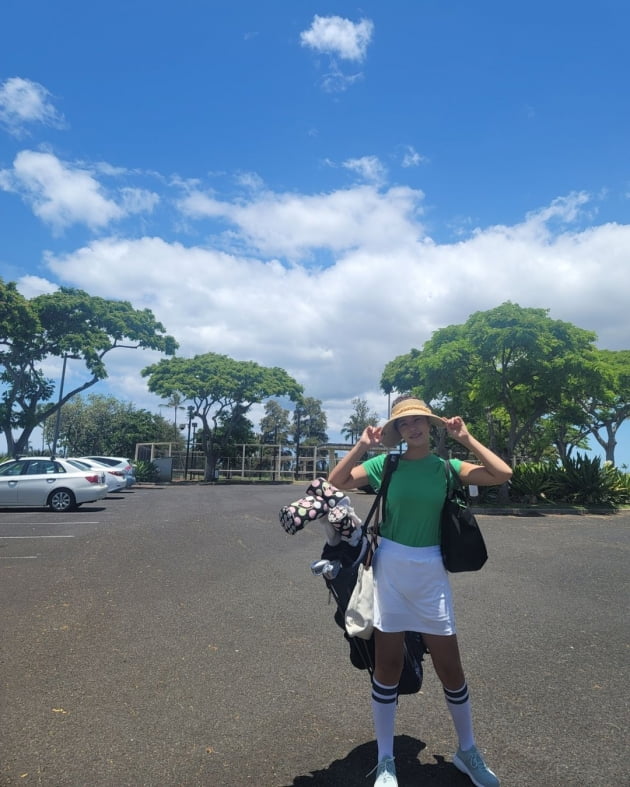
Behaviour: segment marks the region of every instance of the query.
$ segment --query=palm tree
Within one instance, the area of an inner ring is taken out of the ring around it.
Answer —
[[[182,406],[182,402],[186,400],[178,392],[174,392],[166,403],[158,405],[160,407],[172,407],[174,410],[174,424],[177,429],[177,410],[185,410],[186,408]]]
[[[377,426],[379,419],[378,414],[374,411],[370,411],[367,400],[356,397],[351,401],[354,407],[354,411],[346,422],[341,430],[341,434],[353,443],[359,438],[366,426],[370,425]]]

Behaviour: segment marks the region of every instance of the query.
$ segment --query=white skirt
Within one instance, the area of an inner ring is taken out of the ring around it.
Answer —
[[[447,573],[443,565],[440,547],[408,547],[382,537],[373,561],[375,595],[374,602],[374,624],[377,629],[384,632],[412,631],[440,635],[451,635],[456,633],[452,595]]]

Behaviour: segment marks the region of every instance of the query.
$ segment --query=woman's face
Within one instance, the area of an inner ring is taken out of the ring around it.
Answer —
[[[418,444],[428,442],[430,437],[430,426],[427,416],[408,416],[396,420],[396,426],[403,441],[407,442],[407,444]]]

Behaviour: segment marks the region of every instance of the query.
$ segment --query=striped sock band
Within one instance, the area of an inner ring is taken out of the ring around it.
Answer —
[[[372,699],[376,702],[383,704],[396,703],[398,692],[398,684],[391,686],[386,686],[380,683],[373,678],[372,679]]]
[[[465,683],[461,689],[454,691],[444,688],[444,694],[447,702],[453,705],[461,705],[469,701],[469,695],[467,683]]]

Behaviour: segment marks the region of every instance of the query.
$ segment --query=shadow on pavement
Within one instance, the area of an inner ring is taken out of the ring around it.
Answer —
[[[427,744],[409,735],[396,736],[394,748],[397,776],[400,787],[420,784],[441,787],[465,787],[471,783],[468,777],[459,772],[452,763],[446,761],[442,755],[434,755],[435,763],[423,764],[419,762],[418,756]],[[327,768],[296,777],[287,787],[348,787],[372,785],[376,774],[366,778],[368,772],[376,760],[376,748],[375,741],[361,745],[352,750],[345,758],[333,762]]]

